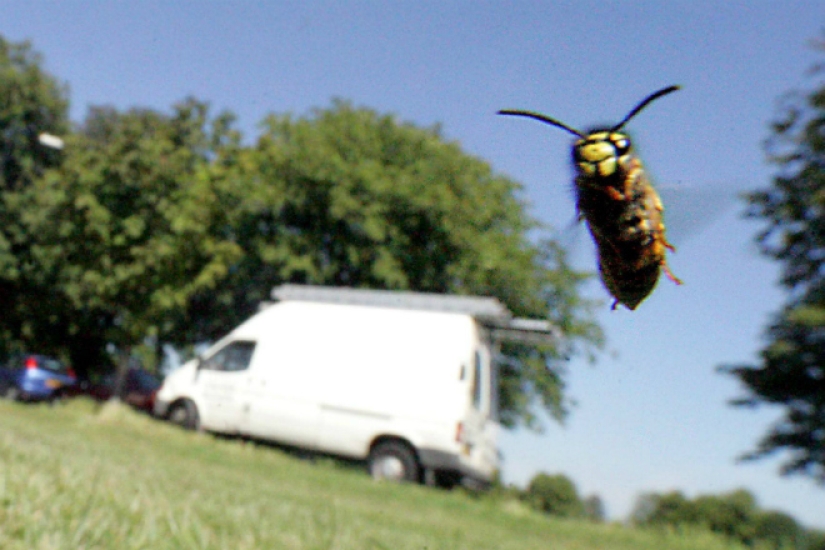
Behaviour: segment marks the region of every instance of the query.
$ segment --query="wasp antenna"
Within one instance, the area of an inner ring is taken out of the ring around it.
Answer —
[[[610,130],[611,132],[620,130],[625,124],[650,103],[656,99],[672,92],[679,90],[681,87],[677,85],[673,85],[659,90],[651,94],[642,101],[627,114],[624,119]]]
[[[586,137],[581,132],[572,128],[561,122],[540,113],[530,111],[505,109],[497,112],[497,114],[504,115],[520,116],[532,118],[553,126],[563,129],[572,134],[582,138]]]

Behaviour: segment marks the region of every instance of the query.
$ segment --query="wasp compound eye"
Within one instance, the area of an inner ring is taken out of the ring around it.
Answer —
[[[614,147],[618,156],[621,156],[626,154],[630,151],[631,147],[631,143],[627,136],[621,134],[615,133],[610,135],[610,140]]]

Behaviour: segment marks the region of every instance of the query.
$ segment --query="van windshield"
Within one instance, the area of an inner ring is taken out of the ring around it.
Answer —
[[[208,359],[201,364],[201,369],[233,372],[246,370],[249,366],[255,347],[255,342],[247,341],[235,341],[222,348]]]

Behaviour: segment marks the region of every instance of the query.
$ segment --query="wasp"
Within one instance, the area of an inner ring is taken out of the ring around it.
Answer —
[[[602,282],[615,300],[612,309],[622,304],[632,311],[652,292],[662,272],[677,285],[683,283],[669,270],[665,253],[676,249],[666,240],[662,201],[647,176],[641,162],[634,154],[630,138],[620,130],[636,115],[653,101],[680,88],[679,86],[670,86],[652,93],[639,103],[617,124],[609,128],[597,128],[584,133],[541,113],[522,110],[500,110],[497,114],[529,117],[562,129],[578,137],[572,147],[572,159],[576,173],[575,184],[576,206],[579,220],[584,219],[597,248],[599,269]]]

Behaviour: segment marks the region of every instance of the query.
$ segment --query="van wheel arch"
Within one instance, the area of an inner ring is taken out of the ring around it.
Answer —
[[[167,416],[168,421],[181,427],[188,430],[200,430],[200,422],[198,410],[194,402],[189,399],[182,399],[173,402],[169,409]]]
[[[374,442],[370,449],[367,461],[370,475],[377,480],[385,480],[395,482],[403,482],[420,483],[422,472],[421,464],[415,448],[405,440],[394,438],[383,438]]]

